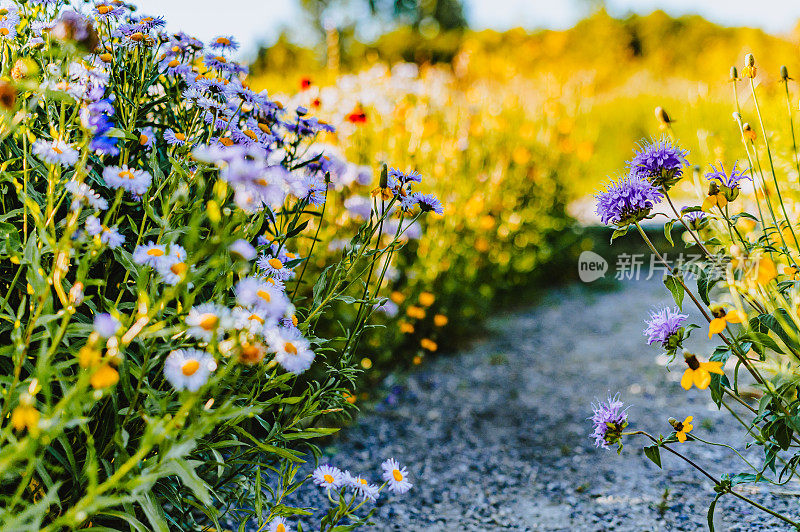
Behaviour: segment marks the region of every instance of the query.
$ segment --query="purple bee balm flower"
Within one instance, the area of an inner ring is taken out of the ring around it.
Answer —
[[[629,176],[609,183],[604,191],[594,195],[597,200],[596,211],[604,224],[624,227],[642,220],[649,214],[654,205],[660,202],[663,196],[650,182],[633,176]]]
[[[619,444],[621,449],[621,441],[622,431],[627,425],[627,412],[623,408],[623,402],[619,400],[619,394],[608,398],[607,401],[592,405],[593,409],[593,415],[591,419],[594,426],[594,430],[590,437],[594,438],[596,447],[609,448],[609,445]]]
[[[689,165],[686,159],[687,151],[674,144],[667,138],[640,145],[640,150],[635,151],[634,157],[626,163],[631,175],[648,181],[658,188],[668,189],[678,181],[683,174],[683,167]]]
[[[730,174],[727,175],[721,162],[720,165],[719,170],[711,164],[712,171],[706,174],[706,178],[709,180],[717,180],[720,186],[726,187],[732,190],[740,187],[740,182],[745,179],[751,179],[751,177],[744,174],[744,172],[737,171],[735,162],[732,168]]]
[[[680,314],[678,308],[672,308],[667,307],[650,313],[650,320],[646,321],[647,327],[643,332],[644,336],[648,336],[648,345],[658,342],[662,344],[665,348],[668,347],[669,342],[678,332],[681,327],[683,322],[688,319],[688,315]]]

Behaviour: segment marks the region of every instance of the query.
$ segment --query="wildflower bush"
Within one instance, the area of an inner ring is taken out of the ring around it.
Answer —
[[[566,197],[563,177],[577,168],[574,146],[559,116],[568,111],[566,104],[551,102],[544,118],[537,112],[551,98],[548,92],[532,95],[522,89],[460,79],[446,68],[419,68],[403,62],[390,67],[379,64],[353,75],[342,75],[327,85],[312,77],[301,78],[294,96],[279,97],[293,106],[301,106],[338,128],[320,137],[320,149],[334,159],[370,166],[381,160],[391,160],[401,169],[414,169],[431,178],[426,184],[443,201],[444,217],[434,215],[410,226],[403,236],[409,241],[383,279],[390,299],[379,308],[383,327],[367,333],[360,347],[367,381],[375,383],[394,367],[417,364],[434,351],[449,348],[471,335],[498,302],[520,303],[525,289],[562,279],[576,242],[565,207]],[[368,215],[373,189],[364,185],[358,170],[334,162],[333,180],[343,192],[326,206],[325,219],[335,221],[317,234],[320,245],[335,254],[344,241],[340,232],[360,223]],[[323,269],[326,261],[308,265],[317,272]],[[398,224],[389,224],[384,230],[394,234]],[[255,77],[254,86],[265,82]]]
[[[299,468],[318,454],[313,439],[329,435],[352,408],[345,396],[357,375],[354,353],[373,309],[387,301],[378,292],[409,227],[428,211],[442,212],[437,198],[415,190],[422,176],[381,167],[358,167],[359,179],[377,191],[363,208],[363,218],[337,233],[346,240],[329,254],[313,235],[325,224],[324,207],[337,193],[333,163],[357,168],[312,147],[318,136],[335,128],[309,115],[306,109],[284,107],[246,84],[247,68],[230,59],[238,45],[233,37],[221,36],[207,46],[184,33],[165,34],[163,18],[138,14],[133,6],[116,0],[76,9],[62,1],[30,0],[0,5],[2,60],[0,134],[2,197],[0,276],[4,285],[0,326],[0,529],[5,530],[208,530],[228,527],[280,531],[316,522],[322,530],[350,530],[369,521],[368,505],[385,489],[402,494],[411,487],[406,470],[392,459],[384,462],[383,485],[331,467],[306,475]],[[293,508],[291,495],[311,479],[329,492],[330,508]]]
[[[749,446],[762,449],[761,460],[745,457],[727,441],[709,441],[693,424],[693,416],[686,413],[671,419],[665,436],[629,429],[629,415],[618,395],[594,407],[594,436],[597,446],[622,448],[623,441],[636,434],[650,440],[644,454],[661,468],[662,451],[680,457],[713,482],[715,493],[708,512],[708,525],[712,531],[715,506],[720,497],[735,496],[795,528],[800,528],[796,515],[785,515],[765,506],[739,489],[742,485],[766,483],[780,486],[797,479],[800,456],[800,402],[798,398],[798,360],[800,349],[800,290],[797,198],[800,169],[796,139],[792,83],[787,67],[781,68],[782,102],[788,112],[779,120],[779,133],[769,133],[760,101],[759,73],[754,57],[748,53],[741,71],[732,68],[730,79],[736,105],[733,116],[742,145],[741,161],[710,165],[703,180],[695,172],[693,185],[699,194],[696,203],[678,211],[671,198],[672,189],[685,175],[688,153],[670,136],[641,146],[628,164],[625,176],[610,184],[597,195],[597,212],[604,222],[615,227],[612,241],[634,227],[669,272],[663,279],[676,304],[651,312],[644,333],[649,344],[659,345],[681,370],[680,387],[707,390],[713,402],[740,422]],[[668,264],[642,229],[641,222],[654,216],[650,211],[663,201],[671,212],[665,224],[665,234],[672,242],[671,229],[681,227],[684,242],[703,256],[701,261],[680,266]],[[687,456],[684,445],[711,445],[725,447],[740,458],[742,469],[717,476]],[[719,340],[719,346],[710,353],[699,353],[689,335],[694,331]],[[691,323],[684,305],[695,306],[704,319],[702,324]],[[671,135],[669,117],[661,112],[662,123]]]

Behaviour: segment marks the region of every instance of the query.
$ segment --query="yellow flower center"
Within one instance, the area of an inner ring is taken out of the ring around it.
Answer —
[[[333,483],[334,481],[334,480],[333,476],[329,474],[325,474],[323,478],[324,478],[325,482],[329,483]]]
[[[394,479],[394,480],[399,482],[403,480],[403,476],[401,472],[397,469],[392,470],[392,475]]]
[[[217,61],[224,64],[225,63],[227,63],[227,60],[222,56],[216,56],[215,59]]]
[[[169,267],[173,274],[179,275],[183,275],[186,272],[188,268],[186,264],[184,263],[176,263]]]
[[[110,12],[113,8],[110,6],[105,5],[101,5],[97,7],[97,10],[99,14],[104,15]]]
[[[169,68],[173,68],[177,67],[180,63],[177,59],[174,59],[168,63]]]
[[[152,256],[158,257],[164,255],[164,253],[161,249],[157,248],[154,248],[147,251],[147,255]]]
[[[200,366],[199,361],[193,359],[184,363],[181,369],[182,373],[186,376],[191,376],[196,373]]]
[[[118,173],[120,178],[130,179],[130,180],[134,179],[134,177],[133,173],[129,170],[123,170]]]
[[[251,314],[248,319],[257,321],[264,325],[265,321],[265,320],[259,316],[255,314]]]
[[[298,353],[297,348],[290,342],[286,342],[284,346],[284,350],[288,353],[293,355],[297,355]]]
[[[178,140],[183,141],[184,141],[186,137],[185,136],[183,133],[175,133],[175,136]]]
[[[227,46],[231,44],[231,41],[228,39],[224,37],[218,37],[216,41],[218,44],[225,45]]]
[[[51,150],[58,154],[63,154],[63,151],[59,148],[57,146],[53,146]]]
[[[139,138],[139,141],[140,145],[144,146],[145,145],[148,143],[149,139],[145,134],[141,134]]]
[[[219,139],[220,143],[224,145],[225,146],[232,146],[233,144],[233,140],[227,137],[224,137]]]
[[[129,37],[132,41],[136,42],[140,42],[144,40],[144,34],[140,32],[136,32]]]
[[[364,479],[359,479],[359,482],[363,485],[368,485],[368,482]]]
[[[275,269],[281,269],[283,268],[283,264],[280,260],[276,258],[273,258],[268,261],[270,266]]]
[[[248,129],[243,131],[244,135],[248,137],[253,140],[258,140],[256,133],[253,131]]]
[[[271,302],[271,297],[269,293],[264,290],[260,290],[258,291],[257,291],[256,295],[261,298],[267,302]]]
[[[286,529],[284,525],[285,524],[279,523],[276,528],[276,532],[286,532]]]
[[[219,322],[219,318],[213,314],[208,313],[202,315],[199,323],[200,327],[207,331],[211,331],[216,327]]]

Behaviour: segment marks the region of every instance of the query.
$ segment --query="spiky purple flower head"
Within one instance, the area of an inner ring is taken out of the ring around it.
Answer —
[[[719,170],[713,165],[711,165],[712,171],[705,174],[708,180],[717,180],[720,186],[725,187],[732,190],[740,187],[740,182],[745,179],[751,179],[751,177],[746,175],[743,171],[738,171],[736,167],[736,161],[733,165],[730,174],[726,174],[724,167],[720,161],[719,166]]]
[[[612,397],[609,395],[607,401],[592,405],[593,409],[593,415],[591,419],[594,426],[594,430],[590,437],[594,438],[596,447],[609,448],[609,445],[619,444],[621,449],[621,440],[622,432],[627,425],[627,411],[623,407],[623,402],[619,400],[619,393]]]
[[[674,144],[667,137],[647,143],[642,143],[632,159],[626,163],[631,175],[648,181],[657,188],[669,189],[683,176],[683,167],[688,165],[687,159],[688,151]]]
[[[646,217],[654,206],[662,200],[663,196],[656,187],[646,180],[630,175],[615,182],[611,181],[604,191],[594,195],[597,200],[596,212],[600,217],[603,224],[610,225],[616,225],[622,227],[639,221]]]
[[[672,308],[667,307],[650,313],[650,319],[646,322],[647,326],[643,333],[648,339],[648,345],[658,342],[666,348],[670,347],[670,340],[676,336],[684,321],[688,319],[688,315],[681,314],[678,308]]]

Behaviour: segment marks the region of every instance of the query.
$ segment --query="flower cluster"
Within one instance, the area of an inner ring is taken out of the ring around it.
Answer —
[[[595,195],[597,201],[596,212],[603,224],[616,226],[623,228],[631,224],[639,222],[649,215],[653,207],[661,201],[663,194],[647,180],[633,176],[629,176],[608,184],[605,190]]]

